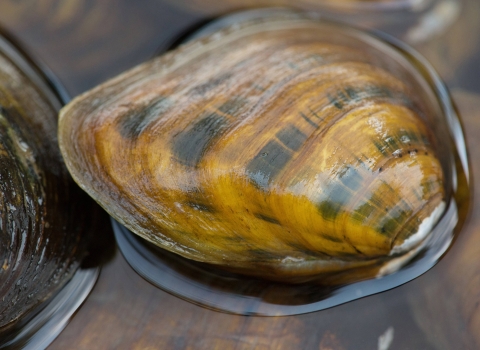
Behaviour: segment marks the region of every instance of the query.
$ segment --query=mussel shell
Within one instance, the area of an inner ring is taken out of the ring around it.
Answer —
[[[365,267],[359,278],[392,271],[383,264],[399,254],[409,256],[422,242],[442,213],[445,206],[445,168],[436,155],[437,144],[432,129],[437,112],[425,86],[395,53],[393,62],[384,56],[388,48],[370,37],[287,10],[271,10],[260,18],[246,19],[182,46],[160,58],[146,63],[78,97],[61,111],[59,133],[60,147],[73,178],[117,220],[139,235],[160,246],[188,258],[227,267],[232,270],[274,279],[295,279],[312,275],[337,273],[352,268]]]
[[[89,236],[90,219],[94,220],[88,201],[69,176],[58,148],[57,139],[57,113],[62,104],[60,97],[56,95],[43,75],[8,42],[0,37],[0,333],[3,337],[21,322],[31,317],[30,310],[37,310],[43,302],[59,291],[75,272],[86,255]]]

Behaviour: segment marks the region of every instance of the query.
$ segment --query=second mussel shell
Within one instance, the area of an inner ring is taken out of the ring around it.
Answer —
[[[119,222],[143,238],[182,257],[257,278],[299,283],[313,280],[323,285],[335,285],[387,275],[413,259],[433,238],[432,232],[447,236],[446,242],[450,242],[456,215],[452,193],[455,189],[455,149],[449,129],[451,116],[433,82],[424,77],[432,71],[422,72],[398,49],[366,33],[315,18],[308,14],[282,9],[268,9],[236,16],[172,51],[137,67],[78,97],[61,111],[59,126],[60,147],[75,181]],[[446,212],[449,223],[442,234],[436,225]]]
[[[92,237],[91,230],[100,212],[95,204],[75,184],[68,173],[59,150],[57,140],[57,116],[65,93],[54,87],[55,83],[46,77],[43,72],[12,44],[0,36],[0,348],[19,348],[28,343],[33,348],[46,346],[62,330],[69,318],[86,297],[93,286],[98,275],[97,268],[79,271],[81,264],[88,255]]]

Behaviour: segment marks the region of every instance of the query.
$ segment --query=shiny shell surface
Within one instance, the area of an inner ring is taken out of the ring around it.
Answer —
[[[442,165],[436,155],[436,141],[428,126],[433,110],[422,87],[402,64],[385,59],[384,48],[369,37],[289,11],[273,11],[262,19],[244,20],[192,41],[163,56],[139,66],[78,97],[61,111],[59,130],[60,147],[70,171],[76,181],[118,221],[145,239],[187,258],[218,265],[247,274],[281,280],[296,279],[364,267],[362,275],[373,276],[394,270],[387,263],[394,258],[406,256],[423,242],[444,210],[445,191]]]
[[[72,276],[79,266],[86,253],[87,237],[85,227],[89,208],[82,208],[86,200],[70,177],[61,157],[57,142],[57,114],[61,104],[40,73],[15,51],[9,43],[0,38],[0,223],[0,338],[13,327],[17,327],[20,321],[31,316],[30,312],[56,293]]]

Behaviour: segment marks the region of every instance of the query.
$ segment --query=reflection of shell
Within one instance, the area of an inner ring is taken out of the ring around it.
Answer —
[[[412,45],[425,55],[444,78],[454,78],[467,59],[473,54],[478,46],[478,36],[480,23],[477,19],[480,2],[476,0],[307,0],[227,0],[223,1],[209,0],[172,0],[172,5],[191,11],[212,16],[237,10],[276,6],[292,7],[319,13],[324,18],[330,18],[365,28],[373,28],[390,34]],[[465,20],[459,21],[461,12]]]
[[[202,39],[197,39],[160,58],[140,66],[83,95],[62,110],[60,118],[60,146],[70,170],[77,182],[119,221],[141,236],[167,249],[192,259],[227,266],[233,269],[274,278],[317,274],[377,263],[391,254],[401,254],[417,246],[443,209],[443,174],[431,144],[431,135],[419,116],[433,113],[427,105],[419,102],[412,79],[392,63],[381,59],[382,52],[357,39],[338,33],[338,27],[319,23],[290,12],[274,11],[267,19],[240,22]]]
[[[60,106],[57,99],[49,95],[49,91],[29,67],[19,66],[8,57],[0,54],[0,330],[8,329],[29,311],[60,289],[74,273],[85,253],[84,215],[79,209],[80,202],[79,195],[64,166],[56,142],[56,112]]]

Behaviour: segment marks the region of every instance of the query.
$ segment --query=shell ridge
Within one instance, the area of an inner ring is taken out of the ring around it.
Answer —
[[[402,223],[402,225],[397,231],[391,242],[391,250],[392,252],[394,248],[397,244],[396,243],[399,235],[403,233],[403,228],[408,225],[411,221],[417,218],[417,214],[427,207],[431,205],[431,203],[436,201],[436,200],[440,199],[440,203],[442,199],[443,199],[441,194],[437,193],[427,201],[426,201],[419,207],[413,212],[411,214],[409,218]],[[419,225],[420,227],[421,222],[419,222],[417,228],[417,230]]]

